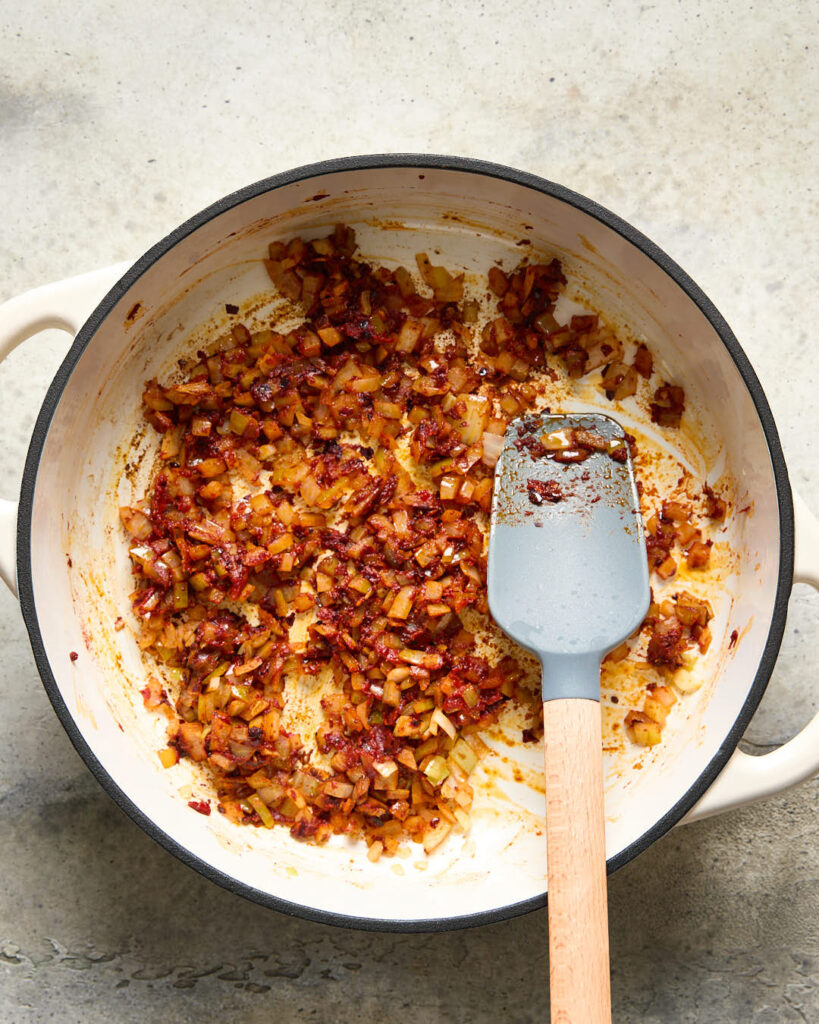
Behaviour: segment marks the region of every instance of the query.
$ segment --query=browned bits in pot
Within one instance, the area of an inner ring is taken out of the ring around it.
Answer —
[[[708,517],[715,520],[723,520],[726,514],[727,508],[725,500],[716,494],[708,484],[704,484],[703,491],[705,512]]]

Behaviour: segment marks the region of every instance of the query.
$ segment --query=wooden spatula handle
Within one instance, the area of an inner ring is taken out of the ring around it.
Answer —
[[[601,741],[601,714],[599,701],[572,698],[544,701],[544,729],[546,776],[546,824],[548,863],[548,898],[551,1024],[611,1024],[611,1010]]]

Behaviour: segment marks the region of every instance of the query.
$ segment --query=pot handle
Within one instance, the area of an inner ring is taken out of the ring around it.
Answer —
[[[683,820],[686,824],[782,791],[808,779],[819,771],[819,712],[809,723],[792,739],[770,753],[757,756],[747,754],[737,749],[713,784]],[[795,533],[795,551],[794,582],[805,582],[819,590],[819,522],[798,494],[794,493]]]
[[[82,325],[105,294],[122,276],[130,264],[121,263],[31,290],[0,305],[0,364],[17,345],[43,330],[58,329],[68,332],[72,341]],[[16,558],[17,502],[0,498],[0,577],[16,596]]]

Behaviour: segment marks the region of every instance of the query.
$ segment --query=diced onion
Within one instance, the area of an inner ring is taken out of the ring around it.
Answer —
[[[483,449],[482,462],[487,466],[491,468],[495,466],[503,449],[504,443],[504,439],[501,435],[484,432],[482,439],[482,445]]]
[[[469,780],[486,748],[478,737],[510,703],[517,712],[530,710],[522,665],[513,654],[487,655],[486,533],[495,473],[509,421],[551,402],[574,377],[613,400],[650,399],[652,419],[661,427],[678,427],[685,408],[684,389],[664,381],[641,385],[654,374],[651,353],[641,344],[630,363],[615,331],[597,314],[554,315],[566,280],[560,262],[528,251],[517,267],[494,267],[465,294],[465,273],[416,256],[422,286],[404,266],[393,270],[359,258],[353,230],[340,224],[322,238],[271,239],[265,266],[289,321],[259,328],[241,322],[240,306],[227,305],[229,327],[207,340],[169,381],[148,380],[141,395],[145,417],[159,453],[147,491],[119,510],[133,577],[132,610],[139,648],[158,666],[142,692],[145,706],[168,718],[168,746],[157,755],[167,768],[183,757],[203,764],[215,785],[220,811],[235,823],[269,828],[284,824],[298,840],[323,843],[334,833],[362,837],[371,862],[398,854],[405,838],[434,851],[452,830],[468,830],[474,792]],[[676,692],[699,685],[698,661],[712,645],[713,608],[703,599],[674,586],[657,589],[642,631],[607,657],[606,675],[637,654],[655,669],[641,709],[627,710],[624,727],[635,742],[653,746],[672,717]],[[701,496],[646,492],[652,504],[669,497],[646,523],[646,550],[655,582],[679,574],[705,586],[715,549],[707,520],[724,520],[730,504],[705,484]],[[518,435],[532,457],[579,463],[598,452],[624,462],[634,439],[611,441],[589,429]],[[293,705],[302,677],[316,678],[305,693],[315,713],[316,758],[299,734]],[[527,714],[534,736],[540,724]]]

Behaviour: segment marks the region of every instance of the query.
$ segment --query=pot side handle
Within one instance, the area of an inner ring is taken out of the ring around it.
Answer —
[[[811,777],[819,771],[819,712],[795,737],[772,752],[760,756],[749,755],[737,749],[713,784],[683,820],[683,824],[695,821],[785,790]],[[794,582],[805,582],[819,590],[819,522],[798,494],[794,493],[795,533],[795,551]]]
[[[123,275],[130,264],[122,263],[31,290],[0,305],[0,364],[22,342],[47,329],[59,329],[68,333],[72,342],[82,325],[102,298]],[[16,560],[17,502],[0,498],[0,577],[16,597]]]

